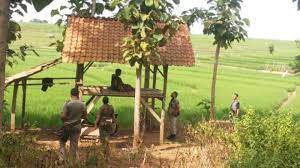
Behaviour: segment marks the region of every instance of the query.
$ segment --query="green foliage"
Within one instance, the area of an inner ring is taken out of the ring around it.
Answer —
[[[300,72],[300,55],[299,55],[295,57],[294,60],[290,65],[292,68],[296,73]]]
[[[25,44],[20,45],[17,50],[10,48],[10,45],[14,42],[21,39],[22,38],[21,33],[21,27],[17,22],[10,20],[8,24],[8,31],[7,44],[8,42],[7,51],[7,56],[6,63],[10,66],[11,66],[18,61],[14,58],[18,58],[24,61],[26,56],[27,54],[28,56],[28,52],[31,51],[35,54],[38,55],[38,54],[33,47],[33,46]],[[22,16],[27,12],[27,7],[25,3],[24,5],[24,1],[20,0],[15,0],[10,3],[10,8],[9,17],[11,18],[12,13],[16,13]]]
[[[300,40],[295,40],[296,47],[299,48],[300,48]]]
[[[1,137],[0,146],[0,167],[45,167],[46,164],[50,167],[56,167],[57,165],[58,156],[54,153],[50,151],[48,151],[41,147],[37,145],[34,139],[34,137],[24,134],[5,134]]]
[[[209,113],[211,105],[209,104],[211,103],[210,99],[206,98],[203,99],[197,104],[198,108],[199,106],[202,113],[202,116],[204,113],[204,116],[201,117],[204,119],[209,120]]]
[[[160,56],[158,51],[158,47],[164,46],[169,39],[173,36],[178,29],[180,25],[180,20],[171,14],[173,7],[172,3],[166,0],[131,0],[127,3],[120,2],[116,4],[121,7],[117,15],[118,19],[131,29],[132,36],[128,37],[124,39],[123,50],[123,56],[127,62],[128,60],[131,66],[133,66],[137,63],[141,64],[145,64],[153,57],[159,58]],[[174,2],[179,3],[179,0]],[[115,1],[111,2],[114,3]]]
[[[232,41],[239,41],[243,40],[244,41],[247,36],[247,32],[244,28],[245,26],[249,26],[250,24],[249,20],[245,18],[241,18],[240,13],[242,0],[207,0],[209,7],[208,9],[201,9],[195,8],[190,10],[183,13],[183,17],[187,23],[192,24],[197,20],[201,19],[204,25],[203,33],[209,35],[214,35],[214,40],[213,44],[215,45],[220,44],[221,47],[226,49],[231,46]]]
[[[64,30],[62,33],[63,40],[57,40],[49,45],[50,46],[56,46],[56,50],[57,52],[61,52],[63,48],[63,43],[65,35],[66,25],[65,26],[66,21],[66,17],[64,16],[70,15],[74,15],[82,17],[91,17],[93,8],[92,1],[93,0],[68,0],[69,5],[71,6],[60,6],[59,8],[51,10],[51,16],[54,17],[58,16],[58,21],[57,19],[56,24],[59,26],[63,25]],[[105,7],[109,5],[109,0],[102,0],[102,2],[96,2],[95,10],[95,14],[98,15],[102,14],[105,9]]]
[[[295,122],[292,115],[286,112],[272,111],[256,111],[252,109],[248,109],[246,114],[236,125],[236,132],[234,133],[235,141],[235,147],[233,151],[232,159],[230,163],[231,167],[272,167],[276,168],[287,167],[300,167],[300,127]]]
[[[203,33],[209,35],[213,34],[215,39],[214,44],[220,44],[222,48],[226,48],[231,47],[231,43],[236,40],[237,41],[245,40],[245,37],[247,37],[247,33],[244,27],[250,24],[248,19],[242,19],[240,15],[241,5],[242,0],[209,0],[207,4],[210,4],[209,10],[205,11],[205,14],[203,19],[204,27]]]

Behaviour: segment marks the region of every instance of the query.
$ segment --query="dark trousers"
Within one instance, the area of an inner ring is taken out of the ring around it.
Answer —
[[[61,137],[59,142],[60,144],[60,152],[61,156],[65,161],[67,160],[66,156],[66,152],[65,145],[68,140],[70,140],[70,155],[72,160],[76,160],[78,157],[77,153],[78,149],[78,143],[81,132],[81,126],[79,125],[80,126],[75,126],[68,128],[64,128],[64,133],[63,131],[64,136],[62,138]]]

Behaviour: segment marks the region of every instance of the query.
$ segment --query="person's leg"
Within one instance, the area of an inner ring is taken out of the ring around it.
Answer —
[[[61,160],[66,161],[67,160],[66,155],[66,151],[65,147],[66,141],[60,140],[59,141],[59,146],[60,144],[59,151],[59,156]]]
[[[78,147],[78,143],[81,131],[81,129],[76,127],[75,126],[72,130],[71,134],[70,135],[70,153],[72,161],[72,162],[77,160],[78,158],[78,153],[77,155]]]
[[[172,127],[171,134],[174,136],[176,136],[177,132],[177,117],[172,116],[172,121],[171,119],[172,123]]]
[[[107,161],[109,158],[110,153],[109,148],[109,142],[110,134],[110,130],[109,126],[107,126],[103,128],[102,131],[102,137],[103,135],[102,142],[102,147],[104,156]]]

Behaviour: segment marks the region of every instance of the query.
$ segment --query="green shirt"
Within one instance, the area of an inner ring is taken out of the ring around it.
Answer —
[[[98,116],[100,116],[100,122],[103,122],[108,119],[109,121],[109,119],[113,119],[114,117],[114,110],[112,106],[108,104],[105,104],[101,106],[98,113]]]
[[[81,119],[85,119],[85,118],[87,114],[87,110],[86,106],[82,101],[78,100],[70,100],[65,103],[63,107],[63,113],[65,117],[64,121],[64,125],[73,124],[81,120]],[[78,125],[80,124],[75,124]]]

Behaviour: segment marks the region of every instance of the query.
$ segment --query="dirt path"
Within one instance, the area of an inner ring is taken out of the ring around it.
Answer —
[[[132,131],[124,130],[119,132],[117,136],[112,137],[110,141],[110,156],[109,167],[113,168],[126,167],[140,167],[144,168],[159,167],[188,167],[192,168],[205,167],[224,167],[225,161],[228,156],[224,157],[225,150],[222,145],[214,144],[210,144],[203,146],[187,144],[182,138],[182,136],[178,137],[178,141],[168,141],[163,145],[159,145],[159,132],[157,131],[145,132],[143,145],[138,153],[134,153],[131,149],[132,144]],[[49,129],[45,130],[36,130],[25,131],[29,134],[36,137],[37,143],[45,147],[50,151],[58,152],[59,145],[57,137],[53,134],[53,130]],[[81,141],[79,144],[79,154],[81,162],[87,163],[92,158],[100,156],[99,152],[101,148],[99,144],[94,141]]]
[[[279,110],[285,108],[286,107],[293,102],[293,101],[296,97],[297,93],[297,90],[300,89],[300,86],[296,86],[295,91],[293,92],[289,92],[288,94],[288,98],[284,100],[279,108]]]

